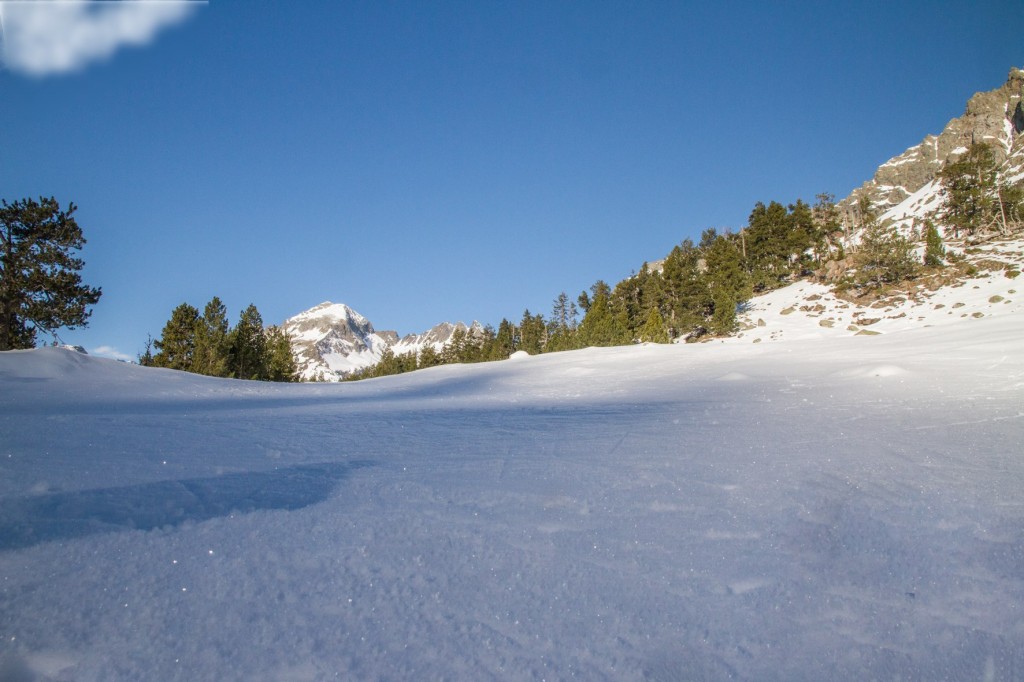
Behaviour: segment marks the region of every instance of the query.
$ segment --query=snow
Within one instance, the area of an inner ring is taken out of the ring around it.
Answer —
[[[878,219],[884,223],[890,222],[905,235],[913,228],[915,219],[924,219],[933,217],[936,211],[941,208],[943,197],[941,184],[935,180],[931,180],[895,205],[887,209]]]
[[[449,366],[359,383],[283,385],[215,379],[130,365],[55,348],[0,353],[0,680],[614,679],[1019,679],[1024,667],[1024,361],[1018,281],[995,272],[902,308],[878,312],[877,336],[859,336],[845,327],[857,311],[805,282],[754,301],[745,316],[766,323],[726,342],[591,349],[479,365]]]
[[[293,317],[292,320],[299,321],[307,319],[322,319],[328,322],[333,322],[342,321],[347,319],[358,325],[364,325],[368,322],[366,318],[345,304],[336,304],[329,301],[325,301],[320,304]]]
[[[803,280],[753,299],[739,317],[745,328],[738,336],[717,343],[757,343],[866,334],[887,334],[929,327],[946,327],[986,317],[1023,316],[1024,310],[1024,279],[1007,276],[1024,268],[1024,241],[1005,242],[996,252],[989,247],[979,247],[979,255],[1011,265],[1008,269],[985,272],[951,286],[931,290],[922,282],[912,287],[910,295],[897,297],[868,305],[860,305],[837,297],[828,286]]]

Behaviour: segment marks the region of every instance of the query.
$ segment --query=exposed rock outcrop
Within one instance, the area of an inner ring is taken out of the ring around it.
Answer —
[[[939,135],[928,135],[921,143],[910,148],[880,166],[872,179],[851,193],[839,206],[848,220],[856,223],[856,208],[860,197],[865,195],[869,197],[876,212],[884,213],[918,193],[934,180],[946,161],[963,153],[975,142],[985,142],[991,145],[1005,177],[1015,179],[1024,172],[1024,70],[1012,68],[1005,84],[995,90],[977,93],[970,98],[963,115],[950,121]]]

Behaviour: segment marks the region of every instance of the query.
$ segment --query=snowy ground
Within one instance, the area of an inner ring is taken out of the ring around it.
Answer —
[[[833,336],[874,335],[932,326],[946,327],[966,320],[1024,314],[1024,276],[1020,275],[1024,262],[1024,241],[1020,239],[973,247],[966,260],[980,266],[977,276],[938,288],[926,277],[907,284],[908,295],[894,295],[872,303],[859,304],[836,297],[829,286],[809,281],[802,281],[753,299],[740,318],[745,329],[737,336],[725,342],[759,342]]]
[[[0,680],[633,679],[678,680],[1022,680],[1024,671],[1024,318],[1010,302],[979,318],[945,315],[931,326],[876,322],[880,336],[856,336],[843,320],[823,328],[790,290],[795,312],[781,315],[782,299],[755,302],[766,325],[725,343],[596,349],[471,366],[450,366],[355,384],[277,385],[212,379],[122,364],[55,349],[0,354]],[[970,284],[954,289],[980,311],[993,293]]]

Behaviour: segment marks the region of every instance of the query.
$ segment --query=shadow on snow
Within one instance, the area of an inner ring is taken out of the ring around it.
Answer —
[[[0,500],[0,551],[23,548],[49,541],[73,539],[99,533],[133,530],[150,530],[261,510],[297,510],[325,500],[337,485],[355,470],[369,466],[370,462],[349,462],[301,465],[264,472],[233,473],[205,478],[165,481],[113,488],[53,493]]]

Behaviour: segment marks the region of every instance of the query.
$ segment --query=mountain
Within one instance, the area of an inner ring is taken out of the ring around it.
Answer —
[[[377,332],[370,321],[348,306],[326,301],[284,321],[283,328],[292,338],[294,350],[301,377],[305,380],[323,379],[336,380],[358,369],[376,363],[386,348],[398,341],[396,332]]]
[[[985,142],[991,145],[1003,176],[1011,181],[1024,180],[1024,69],[1012,68],[1005,83],[992,91],[977,93],[971,97],[962,116],[951,120],[940,134],[926,136],[923,141],[884,163],[877,170],[873,178],[855,190],[839,204],[844,214],[854,222],[857,204],[862,195],[870,198],[876,211],[884,218],[891,218],[898,226],[907,226],[916,217],[921,217],[938,207],[941,198],[936,177],[947,161],[962,155],[973,142]]]
[[[941,206],[943,195],[937,176],[947,162],[966,152],[973,142],[986,142],[991,146],[1003,178],[1012,182],[1024,180],[1024,70],[1012,67],[1004,84],[993,90],[974,94],[968,101],[963,115],[950,121],[939,135],[928,135],[921,142],[882,164],[871,179],[837,204],[849,225],[858,224],[858,200],[867,196],[883,222],[888,220],[904,231],[912,227],[915,219],[928,216]],[[440,351],[457,329],[482,332],[480,325],[444,322],[420,334],[411,334],[401,338],[393,331],[377,332],[366,318],[345,305],[325,302],[286,321],[283,327],[292,335],[301,376],[305,380],[319,379],[337,381],[358,370],[377,363],[388,348],[396,355],[418,353],[428,346]],[[664,261],[648,262],[650,271],[661,271]],[[856,327],[855,321],[846,321],[841,328]]]
[[[410,334],[403,337],[393,346],[393,352],[397,355],[412,353],[417,353],[430,346],[439,353],[458,329],[473,335],[482,333],[483,329],[479,322],[474,321],[470,326],[460,322],[455,323],[443,322],[420,334]]]
[[[327,301],[287,319],[282,326],[291,337],[300,375],[303,380],[338,381],[359,370],[377,363],[388,348],[396,355],[416,353],[429,346],[440,352],[455,331],[481,332],[482,328],[478,321],[469,326],[461,322],[455,323],[443,322],[420,334],[410,334],[400,338],[396,331],[377,331],[369,320],[345,304]]]

